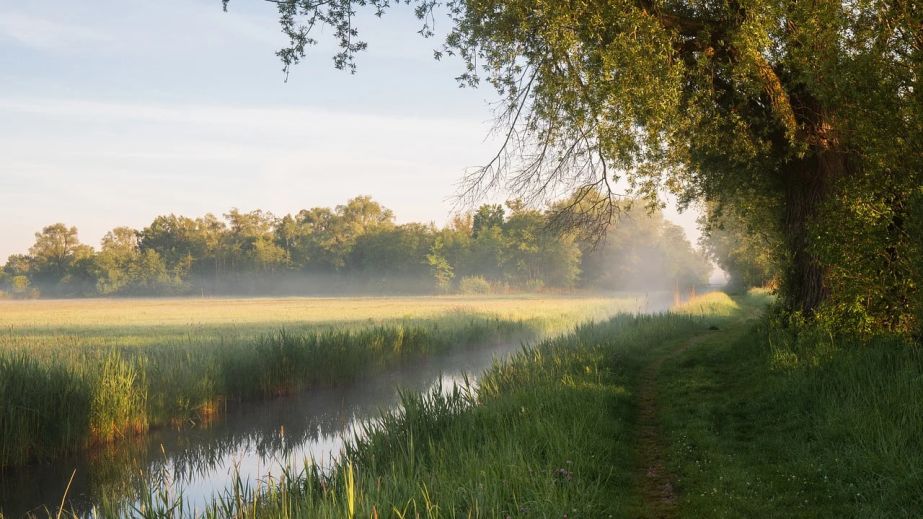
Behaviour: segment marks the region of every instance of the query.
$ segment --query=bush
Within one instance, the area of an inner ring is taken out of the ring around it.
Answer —
[[[525,289],[529,292],[540,292],[545,289],[545,284],[543,280],[539,279],[533,279],[526,282]]]
[[[486,279],[480,276],[467,276],[462,278],[459,284],[459,291],[463,294],[489,294],[491,291],[491,285]]]
[[[28,298],[37,298],[40,296],[38,289],[32,287],[29,278],[23,275],[13,276],[10,282],[11,293],[13,297],[21,299]]]

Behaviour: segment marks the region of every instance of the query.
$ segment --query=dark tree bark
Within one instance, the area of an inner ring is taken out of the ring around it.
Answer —
[[[785,176],[785,199],[783,228],[789,255],[784,281],[787,304],[792,310],[799,310],[808,316],[813,315],[829,294],[825,281],[826,267],[812,249],[811,225],[815,220],[830,194],[832,180],[846,173],[846,155],[824,144],[815,146],[805,157],[791,161]]]

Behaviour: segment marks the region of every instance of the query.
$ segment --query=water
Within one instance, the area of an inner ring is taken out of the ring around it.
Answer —
[[[167,480],[166,488],[181,489],[186,508],[202,510],[214,498],[232,487],[237,476],[252,489],[269,478],[278,480],[286,468],[297,474],[312,460],[322,466],[330,467],[346,441],[367,422],[396,407],[399,402],[398,390],[424,392],[441,383],[443,389],[450,389],[467,375],[472,382],[496,360],[502,360],[521,348],[516,342],[463,351],[408,364],[387,373],[370,376],[347,386],[314,390],[266,401],[233,405],[217,419],[206,426],[154,430],[143,436],[126,440],[104,449],[88,451],[44,465],[32,465],[0,472],[0,508],[7,518],[20,518],[32,512],[41,517],[46,517],[46,510],[57,510],[66,491],[69,506],[86,517],[106,496],[130,496],[145,482]],[[672,303],[672,294],[658,293],[639,299],[638,313],[653,313],[666,310]]]
[[[218,419],[205,426],[154,430],[143,436],[124,441],[103,450],[88,451],[50,464],[26,466],[0,473],[0,503],[7,518],[18,518],[33,512],[44,518],[46,509],[57,510],[73,472],[74,476],[68,494],[68,504],[87,517],[106,495],[128,496],[143,483],[165,478],[170,488],[182,490],[182,497],[187,504],[200,510],[219,493],[231,488],[237,475],[252,488],[269,477],[278,480],[286,466],[297,473],[311,460],[329,468],[345,443],[363,424],[380,416],[382,411],[393,409],[399,404],[398,388],[409,391],[424,392],[441,383],[444,389],[463,384],[464,376],[469,375],[472,381],[496,359],[503,359],[522,347],[517,343],[507,343],[411,363],[385,374],[376,375],[343,387],[313,390],[267,401],[234,405]]]

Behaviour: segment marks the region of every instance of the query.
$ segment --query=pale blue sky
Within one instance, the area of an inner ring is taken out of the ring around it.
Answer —
[[[272,3],[254,0],[233,0],[230,13],[222,13],[219,0],[89,0],[80,2],[31,0],[0,3],[0,259],[27,249],[41,226],[60,221],[79,227],[81,240],[95,246],[105,232],[116,225],[143,226],[159,214],[176,213],[191,216],[259,208],[282,214],[307,207],[332,206],[358,194],[369,194],[395,211],[400,221],[447,221],[458,179],[466,168],[483,163],[497,144],[490,139],[492,90],[459,89],[454,78],[462,69],[456,60],[434,61],[431,52],[438,42],[417,36],[418,23],[406,8],[397,8],[382,20],[366,17],[360,27],[370,49],[359,57],[359,72],[355,76],[333,69],[329,43],[313,49],[308,62],[296,68],[286,84],[274,53],[283,42]],[[694,215],[667,213],[695,237]]]

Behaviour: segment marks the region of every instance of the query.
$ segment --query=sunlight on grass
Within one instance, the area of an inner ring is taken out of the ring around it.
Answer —
[[[740,309],[740,305],[729,296],[723,292],[712,292],[695,297],[671,309],[671,312],[684,315],[710,316],[715,317],[717,316],[724,317],[730,316]]]
[[[639,308],[637,298],[521,297],[320,298],[195,300],[127,300],[35,301],[1,303],[0,323],[9,330],[0,337],[0,466],[45,460],[94,444],[114,441],[171,423],[202,423],[230,402],[276,396],[312,387],[324,387],[356,380],[360,375],[381,371],[406,360],[504,342],[537,339],[572,328],[575,324]]]

